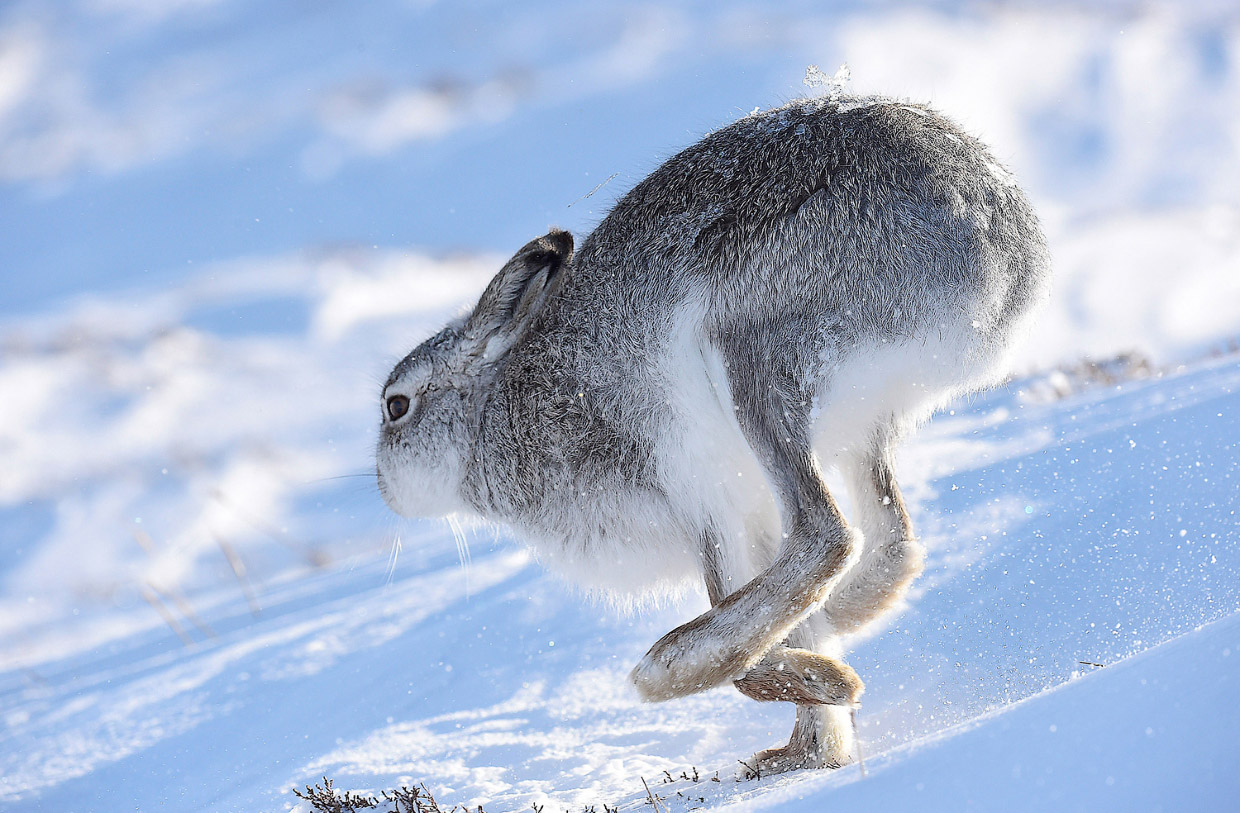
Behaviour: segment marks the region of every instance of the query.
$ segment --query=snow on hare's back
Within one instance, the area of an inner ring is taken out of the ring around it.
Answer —
[[[758,754],[754,767],[764,772],[846,763],[854,747],[846,713],[863,691],[857,674],[836,658],[839,635],[857,629],[898,603],[921,568],[922,553],[894,478],[890,456],[898,437],[951,397],[996,381],[1006,352],[1049,283],[1048,257],[1035,214],[1013,180],[981,144],[926,107],[877,100],[804,100],[740,120],[674,156],[622,198],[574,255],[572,235],[557,229],[525,246],[501,269],[471,313],[450,324],[398,364],[384,389],[384,419],[378,451],[379,484],[388,504],[403,514],[474,513],[513,526],[550,566],[589,587],[642,589],[702,576],[713,608],[659,640],[634,671],[633,679],[646,699],[669,699],[731,681],[750,698],[797,702],[797,723],[789,745]],[[846,523],[822,479],[822,466],[837,466],[848,483],[856,511]]]

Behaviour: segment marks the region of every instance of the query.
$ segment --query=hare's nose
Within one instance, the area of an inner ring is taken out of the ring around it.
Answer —
[[[410,403],[407,397],[400,395],[395,395],[388,398],[386,404],[387,412],[390,420],[396,421],[407,413]]]

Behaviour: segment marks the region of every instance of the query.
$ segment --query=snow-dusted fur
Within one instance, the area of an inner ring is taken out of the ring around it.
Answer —
[[[981,144],[926,107],[880,100],[817,99],[746,117],[674,156],[624,197],[574,254],[572,236],[558,229],[526,245],[498,273],[471,314],[449,325],[398,364],[384,388],[384,421],[378,448],[378,483],[387,502],[400,513],[422,515],[467,511],[507,524],[526,537],[548,565],[587,587],[639,591],[679,583],[689,574],[703,578],[713,609],[660,639],[632,672],[637,689],[648,699],[670,699],[732,681],[749,697],[797,702],[797,723],[789,745],[756,756],[760,771],[843,764],[854,756],[848,712],[863,691],[858,675],[839,660],[838,635],[857,629],[900,601],[923,563],[894,475],[891,452],[900,435],[950,399],[998,380],[1005,353],[1048,284],[1048,259],[1037,219],[1021,191]],[[857,514],[848,525],[821,477],[827,466],[837,466],[849,484]]]

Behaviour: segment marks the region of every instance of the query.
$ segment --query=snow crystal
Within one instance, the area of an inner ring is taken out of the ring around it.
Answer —
[[[830,101],[838,101],[845,93],[851,77],[851,72],[847,64],[842,64],[833,75],[828,76],[816,65],[812,64],[807,67],[803,81],[804,85],[820,96],[824,97]]]

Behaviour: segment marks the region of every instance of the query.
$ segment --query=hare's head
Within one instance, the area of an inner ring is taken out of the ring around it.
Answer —
[[[478,453],[474,446],[483,407],[490,396],[494,373],[540,309],[558,274],[570,262],[574,243],[570,233],[554,229],[550,233],[527,244],[496,274],[471,313],[454,321],[410,353],[393,369],[382,392],[382,423],[377,451],[377,472],[380,491],[390,508],[404,516],[440,516],[466,508],[459,493],[465,462]]]

